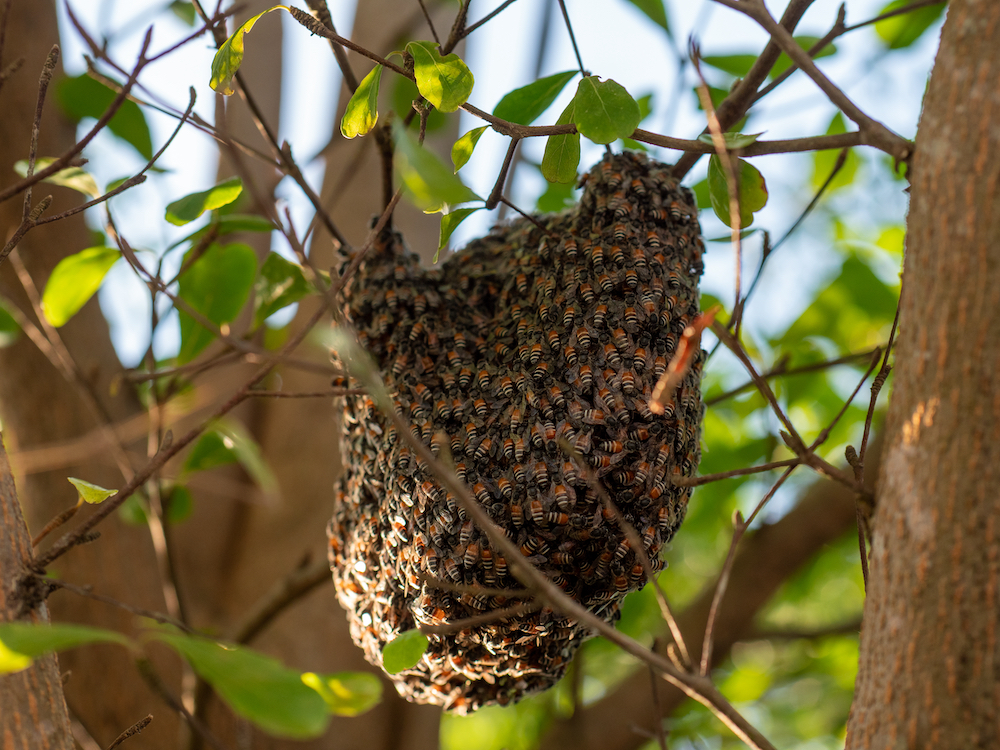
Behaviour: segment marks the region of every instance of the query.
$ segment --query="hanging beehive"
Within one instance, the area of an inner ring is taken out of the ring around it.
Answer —
[[[567,440],[593,469],[626,520],[636,529],[655,568],[663,567],[658,554],[683,519],[690,490],[671,481],[694,473],[699,457],[701,352],[661,416],[650,413],[647,401],[685,329],[697,316],[702,246],[692,195],[671,178],[669,167],[635,154],[609,156],[588,174],[579,206],[565,212],[501,226],[433,269],[423,268],[397,237],[387,238],[372,250],[345,292],[345,316],[378,364],[399,411],[435,453],[452,456],[458,474],[495,521],[541,571],[598,616],[612,623],[626,594],[643,586],[646,576],[620,525],[603,511],[601,502],[559,440]],[[449,590],[433,581],[497,589],[520,589],[507,562],[399,437],[367,396],[346,399],[343,452],[346,467],[329,529],[330,559],[339,599],[348,612],[352,635],[372,664],[381,665],[382,647],[402,632],[423,624],[443,624],[511,606],[504,596]],[[556,683],[589,631],[547,608],[442,636],[434,636],[418,666],[392,677],[403,697],[464,713],[490,703],[506,704]]]

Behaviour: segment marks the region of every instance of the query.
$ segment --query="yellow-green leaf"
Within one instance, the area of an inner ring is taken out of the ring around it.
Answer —
[[[473,152],[478,141],[488,126],[482,126],[469,131],[459,138],[453,145],[451,152],[451,156],[454,166],[454,172],[458,172],[469,160]]]
[[[470,189],[435,155],[427,148],[421,145],[398,121],[394,126],[395,145],[394,164],[396,175],[412,202],[427,213],[433,213],[444,210],[451,206],[482,199]]]
[[[252,17],[241,25],[221,46],[214,57],[212,64],[212,75],[210,81],[210,86],[219,93],[231,96],[234,92],[232,82],[242,62],[244,54],[244,37],[262,16],[274,10],[281,9],[289,10],[286,6],[276,5]]]
[[[58,328],[67,323],[97,291],[111,267],[120,257],[120,252],[115,248],[98,246],[86,249],[61,260],[54,269],[46,284],[42,300],[43,313],[50,324]]]
[[[93,176],[79,167],[68,167],[44,179],[43,182],[70,188],[79,192],[93,199],[99,198],[102,194]],[[56,159],[49,157],[36,158],[35,173],[49,166]],[[17,173],[23,177],[27,175],[28,161],[20,160],[15,163],[14,168]]]
[[[99,504],[118,492],[114,489],[107,489],[78,478],[68,477],[68,481],[77,489],[80,498],[85,502],[89,504]]]
[[[429,638],[418,630],[410,630],[402,633],[382,648],[383,668],[391,675],[414,667],[420,660],[426,651],[429,644]]]
[[[341,124],[341,132],[344,137],[351,139],[359,135],[364,135],[371,131],[377,123],[378,117],[378,97],[383,66],[379,64],[374,67],[365,77],[358,86],[348,103]]]
[[[0,674],[15,672],[29,667],[32,659],[50,652],[64,650],[89,643],[108,642],[131,646],[132,642],[124,636],[114,631],[74,624],[40,624],[21,622],[0,623]]]
[[[231,203],[237,199],[242,192],[242,180],[236,176],[207,190],[189,194],[167,205],[165,218],[169,222],[178,226],[186,224],[197,219],[206,211],[214,210]]]
[[[754,167],[742,159],[737,159],[740,221],[741,230],[753,223],[753,214],[763,208],[767,201],[768,195],[765,181],[761,173]],[[714,154],[710,159],[708,171],[708,184],[712,206],[716,214],[727,226],[731,226],[730,215],[730,199],[726,174],[719,157]]]
[[[440,250],[446,246],[451,236],[457,227],[471,214],[482,209],[484,207],[473,207],[469,208],[460,208],[443,215],[441,220],[439,242],[439,246],[433,260],[434,264],[438,261]]]
[[[542,114],[552,103],[578,71],[572,70],[555,74],[535,81],[525,86],[505,94],[492,112],[496,117],[516,124],[529,125]]]
[[[464,62],[454,53],[441,57],[436,44],[428,41],[415,41],[407,44],[406,49],[414,61],[414,74],[419,92],[437,109],[443,112],[454,112],[469,99],[474,84],[474,77]]]
[[[301,675],[302,682],[317,691],[327,704],[330,712],[342,716],[356,716],[366,712],[381,701],[382,693],[382,683],[375,675],[363,672],[343,672],[324,675],[308,672]]]
[[[588,76],[581,80],[574,98],[575,106],[574,120],[580,133],[596,143],[606,144],[631,135],[641,120],[641,112],[638,105],[625,88],[613,80],[601,81],[595,76]]]

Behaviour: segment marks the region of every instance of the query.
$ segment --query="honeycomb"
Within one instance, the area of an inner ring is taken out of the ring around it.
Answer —
[[[377,362],[398,411],[433,452],[450,463],[488,513],[538,569],[601,619],[614,623],[625,595],[645,585],[644,570],[620,525],[606,509],[574,457],[561,447],[566,440],[592,469],[623,516],[635,529],[655,569],[663,568],[658,554],[684,518],[690,490],[671,481],[694,474],[699,458],[701,351],[660,417],[646,405],[684,330],[698,314],[703,245],[692,195],[671,177],[669,167],[635,153],[608,156],[585,176],[581,203],[559,214],[514,221],[469,244],[437,268],[424,268],[396,234],[384,233],[345,289],[344,314]],[[346,465],[328,531],[330,560],[339,599],[348,613],[352,635],[370,662],[380,666],[383,645],[420,624],[441,625],[507,608],[519,601],[503,592],[521,589],[505,560],[365,395],[345,399],[343,450]],[[414,668],[392,676],[402,696],[464,714],[488,703],[507,704],[556,683],[579,646],[593,633],[547,607],[431,638],[428,651]]]

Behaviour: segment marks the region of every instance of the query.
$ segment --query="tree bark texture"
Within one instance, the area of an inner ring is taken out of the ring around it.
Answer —
[[[912,166],[912,195],[908,222],[896,370],[874,522],[870,583],[864,616],[858,681],[847,737],[847,748],[1000,748],[1000,652],[996,643],[1000,606],[1000,312],[1000,91],[1000,4],[987,0],[956,0],[950,4],[939,51],[926,96]]]
[[[29,668],[13,674],[0,675],[0,749],[5,750],[33,750],[40,747],[49,750],[74,750],[57,658],[52,654],[35,660]],[[32,558],[31,539],[22,515],[8,459],[0,435],[0,622],[9,622],[19,618],[20,602],[10,595],[23,565]],[[38,623],[48,621],[47,606],[43,606],[30,614],[27,621]]]

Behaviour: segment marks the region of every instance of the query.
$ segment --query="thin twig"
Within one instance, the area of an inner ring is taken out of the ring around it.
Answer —
[[[152,722],[153,718],[152,713],[148,715],[123,732],[109,745],[107,750],[113,750],[119,746],[128,739],[139,734]]]
[[[584,66],[580,52],[564,0],[558,0],[558,1],[565,25],[570,38],[573,49],[578,65],[580,71],[583,76],[587,76],[588,74]]]
[[[534,612],[542,608],[542,604],[538,601],[528,600],[511,606],[438,625],[419,624],[416,628],[426,635],[445,635],[460,632],[464,630]]]

